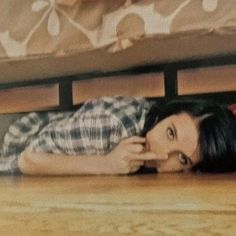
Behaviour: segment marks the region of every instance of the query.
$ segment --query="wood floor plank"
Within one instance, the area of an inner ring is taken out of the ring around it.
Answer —
[[[0,226],[2,235],[233,235],[236,230],[236,175],[228,175],[165,174],[161,175],[123,176],[100,176],[60,177],[0,177]]]

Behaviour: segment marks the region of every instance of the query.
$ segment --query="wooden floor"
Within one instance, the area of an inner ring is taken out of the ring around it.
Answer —
[[[223,235],[232,236],[236,234],[236,175],[172,174],[174,175],[165,174],[161,175],[117,176],[106,176],[56,177],[0,177],[0,235],[34,236],[39,235],[87,235],[153,235],[157,236],[162,235]]]

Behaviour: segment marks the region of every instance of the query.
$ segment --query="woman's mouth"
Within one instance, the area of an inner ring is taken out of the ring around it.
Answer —
[[[144,164],[145,167],[150,168],[156,168],[157,164],[156,161],[152,160],[148,160],[150,161],[145,161]]]

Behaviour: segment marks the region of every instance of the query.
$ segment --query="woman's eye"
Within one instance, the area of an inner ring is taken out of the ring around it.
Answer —
[[[173,140],[174,138],[174,132],[173,128],[169,127],[167,129],[167,135],[168,139]]]
[[[179,154],[178,157],[179,160],[182,165],[187,165],[188,164],[188,160],[187,159],[183,154]]]

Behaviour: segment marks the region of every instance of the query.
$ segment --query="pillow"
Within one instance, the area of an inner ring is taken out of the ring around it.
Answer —
[[[231,105],[229,107],[230,111],[231,110],[236,117],[236,103]]]

